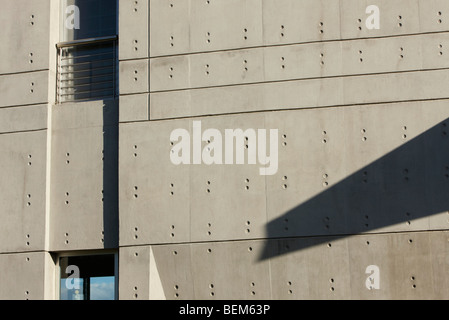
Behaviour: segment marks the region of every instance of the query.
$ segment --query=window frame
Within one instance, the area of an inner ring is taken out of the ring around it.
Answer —
[[[90,38],[67,41],[60,41],[63,39],[65,19],[64,6],[63,1],[60,2],[59,15],[59,19],[58,41],[56,44],[56,72],[55,95],[55,105],[61,105],[67,103],[73,103],[112,99],[114,100],[118,98],[119,92],[119,69],[118,65],[119,61],[119,18],[119,0],[115,0],[116,14],[116,18],[115,35],[109,36]],[[80,99],[76,99],[68,101],[60,101],[60,93],[61,89],[59,80],[60,76],[60,69],[61,58],[60,56],[61,48],[73,46],[93,44],[99,44],[108,41],[113,42],[113,53],[114,57],[113,68],[113,95],[111,96]]]
[[[103,250],[84,250],[65,252],[59,252],[54,254],[55,268],[55,299],[60,301],[61,297],[60,295],[61,291],[61,271],[60,260],[61,258],[70,257],[94,256],[105,255],[114,255],[114,300],[119,300],[119,257],[118,250],[112,249],[105,249]]]

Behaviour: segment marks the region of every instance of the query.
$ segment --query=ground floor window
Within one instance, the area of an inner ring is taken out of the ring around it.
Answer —
[[[61,255],[59,258],[59,294],[60,300],[112,300],[117,299],[117,258],[115,253],[110,254],[80,255]]]

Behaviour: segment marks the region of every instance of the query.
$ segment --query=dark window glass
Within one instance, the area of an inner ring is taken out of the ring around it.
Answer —
[[[63,22],[62,25],[63,30],[62,35],[62,41],[68,41],[85,39],[109,36],[113,36],[117,34],[117,2],[113,0],[63,0],[62,11]]]

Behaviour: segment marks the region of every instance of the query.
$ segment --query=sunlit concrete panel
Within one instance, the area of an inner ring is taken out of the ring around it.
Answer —
[[[120,300],[148,300],[150,291],[149,287],[150,283],[150,246],[137,246],[135,247],[121,247],[119,250],[119,295]]]
[[[194,0],[190,2],[190,40],[192,52],[199,52],[256,46],[261,44],[263,40],[263,1],[259,0],[242,0],[210,1]]]
[[[340,39],[340,0],[299,0],[301,1],[289,0],[280,1],[272,0],[263,0],[264,45],[274,45],[292,43],[318,41],[323,41],[333,39]]]
[[[142,93],[144,94],[127,95],[121,96],[119,104],[119,122],[145,121],[149,120],[149,93]]]
[[[23,131],[27,131],[38,130],[47,128],[47,113],[48,105],[38,105],[34,106],[19,107],[7,108],[0,108],[0,133],[7,133]]]
[[[41,0],[31,1],[23,0],[9,1],[5,0],[0,2],[2,9],[0,13],[0,28],[2,31],[0,35],[0,41],[2,45],[0,48],[0,74],[48,69],[49,67],[49,51],[50,47],[49,43],[50,25],[50,0]]]
[[[347,239],[340,239],[320,237],[318,238],[296,238],[266,241],[262,256],[258,255],[262,260],[259,264],[269,258],[270,268],[270,277],[272,289],[272,299],[292,299],[296,300],[307,299],[341,300],[350,298],[350,281],[351,275],[349,271],[350,263],[351,259],[348,251]]]
[[[418,0],[399,0],[393,1],[385,0],[381,0],[374,2],[365,0],[361,1],[355,0],[340,0],[341,37],[344,39],[374,37],[417,33],[426,31],[420,28],[420,11],[421,7]],[[429,6],[426,4],[422,6]]]
[[[271,274],[270,266],[268,261],[258,261],[258,257],[267,241],[247,241],[191,244],[192,258],[192,285],[194,289],[194,299],[204,300],[207,299],[235,299],[250,300],[254,299],[263,300],[271,298],[270,274]]]
[[[131,94],[144,93],[149,92],[149,59],[140,59],[142,60],[137,60],[121,61],[119,66],[120,88],[120,95],[127,94]]]
[[[47,132],[43,130],[34,132],[7,134],[0,134],[0,147],[2,151],[0,157],[0,185],[2,191],[0,195],[0,215],[2,223],[0,225],[0,252],[13,252],[39,250],[43,250],[46,232],[45,207],[46,192],[45,188],[46,180],[46,154]]]
[[[162,0],[150,0],[150,16],[149,20],[150,28],[150,56],[152,57],[164,55],[170,55],[190,52],[190,9],[191,1],[180,0],[176,0],[169,2]],[[201,37],[203,35],[197,35]]]
[[[120,214],[120,245],[130,245],[183,242],[190,241],[190,165],[175,165],[171,159],[171,149],[179,137],[175,137],[171,141],[171,134],[173,130],[180,129],[190,130],[190,122],[183,120],[166,122],[145,122],[120,124],[119,161],[120,165],[119,172],[120,194],[119,198]]]
[[[139,1],[137,2],[133,1],[121,0],[119,2],[119,54],[120,60],[134,59],[139,58],[144,58],[149,56],[149,1]]]
[[[0,107],[11,106],[18,106],[30,104],[40,104],[47,103],[48,99],[48,71],[39,71],[41,72],[22,73],[18,74],[0,75],[0,91],[2,98],[0,101]]]
[[[45,284],[47,279],[45,277],[45,261],[47,253],[41,252],[34,252],[31,253],[0,254],[0,267],[3,272],[0,275],[0,299],[5,300],[43,300],[45,297]]]
[[[201,145],[202,153],[201,164],[190,164],[191,179],[190,188],[191,235],[192,241],[215,241],[219,240],[263,238],[265,234],[266,214],[266,198],[265,175],[259,172],[266,169],[276,172],[277,164],[272,157],[270,163],[266,164],[266,156],[275,153],[274,146],[270,146],[270,139],[277,139],[265,125],[265,118],[263,114],[254,114],[250,115],[239,115],[199,118],[192,120],[191,124],[198,129],[200,124],[204,140]],[[267,144],[263,146],[257,144],[262,138],[266,138]],[[208,158],[209,154],[213,155],[214,162],[210,163]],[[214,137],[208,137],[207,132],[213,133]],[[257,130],[268,130],[262,134]]]
[[[446,150],[448,117],[447,100],[440,101],[418,102],[311,110],[283,111],[267,116],[266,126],[280,129],[279,170],[276,175],[267,177],[267,237],[326,235],[335,234],[356,234],[368,232],[402,232],[448,228],[447,212],[449,205],[445,195],[449,191],[448,172],[449,155]]]
[[[318,79],[277,83],[258,84],[211,88],[197,89],[193,90],[155,93],[150,94],[150,119],[175,118],[188,115],[193,116],[221,114],[284,109],[319,107],[343,104],[343,80],[336,78],[331,79]]]

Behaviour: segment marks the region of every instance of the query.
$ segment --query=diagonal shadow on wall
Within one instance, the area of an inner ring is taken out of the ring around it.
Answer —
[[[333,241],[349,236],[366,232],[393,231],[426,230],[431,228],[442,229],[429,224],[429,219],[421,219],[449,210],[449,119],[446,119],[415,138],[361,169],[314,197],[268,223],[266,227],[267,238],[300,237],[313,237],[303,241],[294,241],[294,247],[284,250],[281,241],[267,241],[259,259],[262,260],[299,250],[326,242]]]

